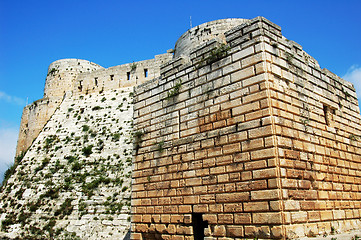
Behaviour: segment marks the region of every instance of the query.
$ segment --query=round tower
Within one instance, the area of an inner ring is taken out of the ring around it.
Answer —
[[[89,72],[100,69],[104,69],[99,65],[86,60],[76,59],[62,59],[54,62],[50,64],[47,75],[45,84],[44,93],[44,97],[62,97],[65,93],[65,92],[73,89],[73,85],[76,78],[80,73]]]
[[[229,30],[237,26],[249,21],[248,19],[232,18],[226,19],[217,20],[201,24],[197,26],[190,29],[181,36],[177,41],[175,45],[174,52],[174,59],[182,55],[189,56],[191,51],[195,48],[203,43],[213,39],[216,39],[222,42],[225,42],[225,37],[224,33]]]

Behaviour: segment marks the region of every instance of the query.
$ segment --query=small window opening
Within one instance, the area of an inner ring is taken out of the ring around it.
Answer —
[[[203,240],[205,236],[204,231],[204,229],[208,227],[208,221],[203,221],[203,214],[201,213],[192,213],[192,223],[194,238],[194,240]]]
[[[147,79],[148,75],[148,69],[144,69],[144,75]]]
[[[323,110],[324,114],[325,122],[327,126],[331,126],[333,121],[333,115],[335,114],[335,110],[330,108],[329,106],[325,105],[323,105]]]
[[[110,80],[113,81],[114,79],[114,75],[110,75]]]
[[[95,85],[98,86],[98,77],[95,77],[94,81],[95,79]]]
[[[127,72],[127,80],[130,80],[130,72]]]

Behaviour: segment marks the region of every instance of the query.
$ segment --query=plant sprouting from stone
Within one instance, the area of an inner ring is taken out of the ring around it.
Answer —
[[[286,52],[285,56],[286,54],[286,60],[289,64],[293,64],[294,55]]]
[[[182,82],[180,79],[172,88],[169,92],[168,90],[167,96],[167,100],[168,99],[172,98],[178,95],[181,87],[182,86]]]
[[[136,63],[132,63],[131,67],[131,71],[135,71],[137,67],[137,64]]]
[[[350,140],[353,141],[358,141],[359,140],[359,136],[352,134],[350,134],[349,137]]]
[[[159,141],[161,142],[157,142],[153,143],[157,146],[157,151],[161,153],[164,151],[164,141]]]
[[[58,70],[56,68],[52,68],[49,72],[48,75],[52,75]]]
[[[221,45],[210,52],[210,54],[206,60],[207,64],[211,64],[217,61],[226,56],[227,56],[228,52],[230,49],[230,47],[229,46],[225,44],[221,44]]]
[[[88,131],[90,127],[87,125],[83,125],[82,127],[82,131],[85,132],[87,132]]]
[[[92,151],[93,145],[89,145],[89,146],[82,148],[83,155],[87,157],[91,155],[93,152]]]

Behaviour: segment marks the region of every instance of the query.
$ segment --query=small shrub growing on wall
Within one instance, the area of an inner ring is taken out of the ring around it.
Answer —
[[[89,126],[87,125],[83,125],[82,127],[82,131],[86,132],[87,131],[89,130]]]
[[[161,154],[164,150],[163,145],[164,147],[164,141],[159,142],[154,144],[157,146],[157,152],[158,150]]]
[[[89,146],[82,148],[83,155],[87,157],[91,155],[93,152],[92,151],[93,145],[89,145]]]
[[[52,68],[49,72],[48,74],[49,75],[47,76],[52,75],[58,70],[56,68]]]
[[[207,59],[207,64],[211,64],[217,61],[226,56],[227,56],[228,52],[230,49],[229,45],[223,44],[222,45],[211,51],[211,52]]]
[[[133,63],[131,66],[131,71],[135,71],[135,70],[137,67],[136,63]]]
[[[178,95],[179,93],[179,91],[182,85],[182,81],[180,80],[179,80],[172,89],[168,92],[166,100],[167,99],[169,99],[174,97]]]
[[[98,110],[103,109],[103,108],[99,106],[96,106],[91,109],[94,111]]]

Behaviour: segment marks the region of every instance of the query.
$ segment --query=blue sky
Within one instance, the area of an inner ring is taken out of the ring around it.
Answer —
[[[353,82],[361,95],[361,0],[331,1],[272,1],[268,0],[248,1],[243,0],[171,1],[130,1],[96,0],[80,1],[74,0],[50,1],[0,0],[0,172],[1,178],[4,171],[13,160],[22,110],[25,104],[42,98],[47,69],[51,62],[64,58],[77,58],[89,60],[105,67],[114,66],[134,61],[149,59],[172,48],[180,35],[187,31],[190,25],[189,19],[191,15],[193,26],[209,21],[225,18],[253,18],[257,16],[263,16],[282,27],[282,32],[285,37],[298,43],[325,68]]]

